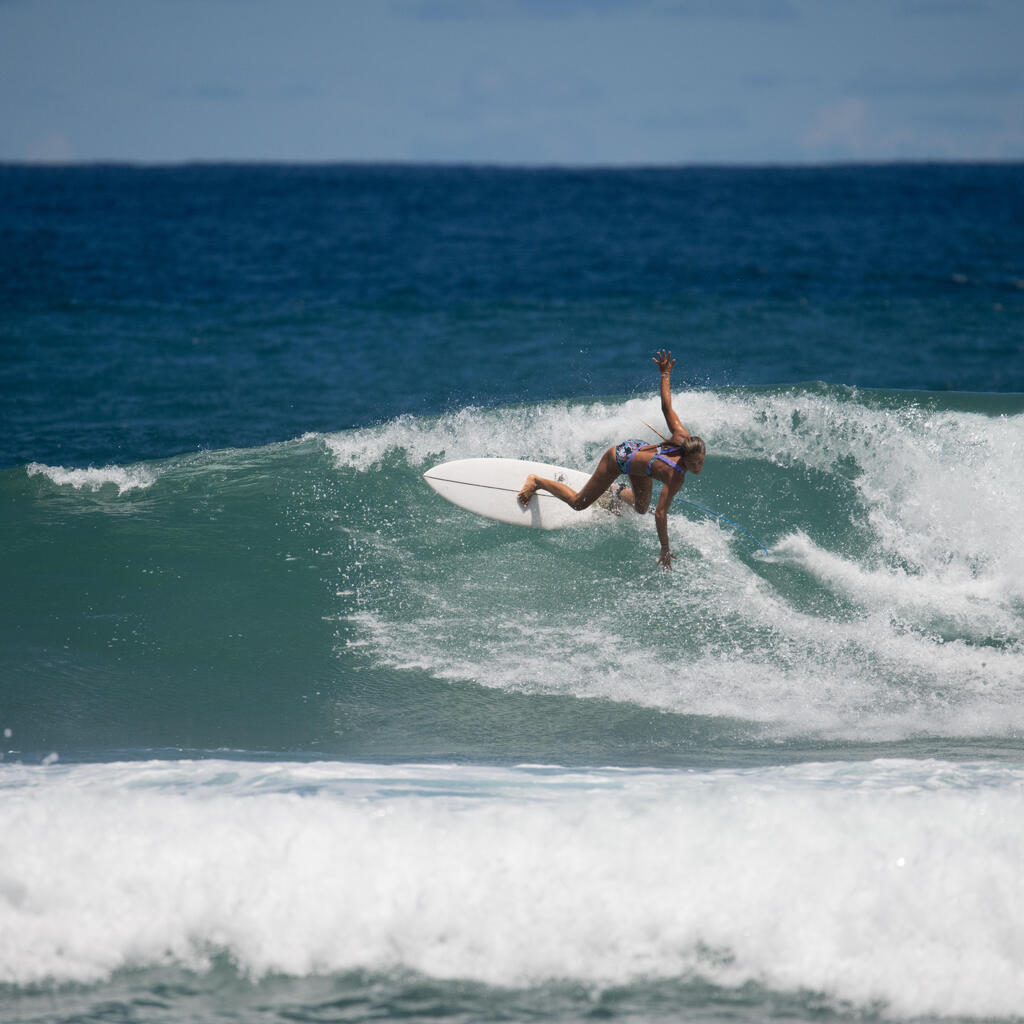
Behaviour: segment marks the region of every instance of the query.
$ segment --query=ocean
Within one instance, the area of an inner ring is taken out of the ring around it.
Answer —
[[[428,166],[0,166],[0,995],[0,1022],[343,1021],[1015,1021],[1024,1013],[1024,164],[538,170]],[[661,426],[655,350],[674,352],[674,407],[709,449],[703,474],[688,477],[669,518],[676,567],[660,570],[653,519],[632,514],[550,533],[485,521],[443,501],[421,478],[438,461],[483,456],[534,459],[589,470],[611,444]]]

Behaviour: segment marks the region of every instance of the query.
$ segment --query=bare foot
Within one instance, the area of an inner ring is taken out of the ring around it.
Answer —
[[[522,488],[518,494],[517,499],[522,508],[526,509],[537,490],[536,477],[531,473],[527,478]]]

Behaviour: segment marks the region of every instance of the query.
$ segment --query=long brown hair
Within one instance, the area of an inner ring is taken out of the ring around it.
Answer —
[[[677,450],[683,457],[699,453],[702,457],[706,457],[706,448],[705,443],[701,437],[692,435],[677,445],[667,441],[666,446]]]
[[[706,447],[702,437],[691,435],[678,444],[674,444],[662,434],[645,421],[640,421],[663,440],[661,445],[654,443],[642,446],[646,448],[656,448],[664,446],[673,449],[684,457],[699,453],[704,459],[706,456]]]

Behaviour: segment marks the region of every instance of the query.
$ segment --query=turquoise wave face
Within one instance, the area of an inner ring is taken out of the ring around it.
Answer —
[[[871,751],[1008,749],[1024,727],[1024,544],[1020,536],[1024,401],[1005,397],[942,397],[813,387],[680,394],[676,403],[709,446],[706,470],[685,484],[682,495],[730,518],[766,545],[691,506],[676,505],[669,522],[677,568],[659,571],[653,520],[630,515],[603,525],[545,534],[481,520],[445,502],[422,483],[422,472],[438,461],[474,456],[527,457],[589,470],[607,446],[658,421],[655,397],[474,409],[244,450],[205,452],[152,463],[78,470],[36,464],[0,473],[7,585],[0,600],[3,694],[0,711],[9,755],[189,749],[398,758],[665,764]]]

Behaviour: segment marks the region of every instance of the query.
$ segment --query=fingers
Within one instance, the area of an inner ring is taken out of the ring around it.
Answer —
[[[652,358],[663,372],[666,369],[670,370],[674,367],[675,361],[672,357],[671,352],[666,350],[659,350],[659,352]]]
[[[527,478],[523,486],[517,496],[517,500],[523,509],[527,508],[536,490],[534,484],[535,476],[531,474]]]

